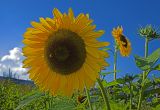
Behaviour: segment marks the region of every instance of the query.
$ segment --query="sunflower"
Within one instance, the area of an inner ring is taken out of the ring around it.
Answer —
[[[123,35],[123,28],[118,26],[118,27],[113,29],[112,34],[112,35],[114,38],[119,47],[121,55],[124,56],[129,56],[129,55],[131,52],[131,44],[129,40],[128,40],[126,36]]]
[[[54,18],[40,18],[40,22],[31,22],[32,27],[28,28],[24,34],[24,38],[23,42],[25,45],[23,48],[23,53],[26,58],[23,62],[25,68],[29,68],[29,76],[39,88],[43,91],[49,91],[53,95],[60,94],[70,96],[76,90],[82,91],[86,87],[88,88],[93,87],[97,77],[98,79],[100,70],[109,65],[105,60],[105,58],[109,57],[108,53],[101,50],[99,48],[110,45],[108,42],[100,42],[96,40],[99,36],[103,35],[104,31],[100,30],[101,31],[95,31],[96,26],[92,24],[93,20],[90,19],[88,14],[84,14],[82,13],[75,17],[71,8],[67,15],[66,13],[62,14],[58,9],[54,9],[53,12]]]

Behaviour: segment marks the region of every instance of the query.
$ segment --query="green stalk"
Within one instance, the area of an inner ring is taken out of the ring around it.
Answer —
[[[143,77],[141,87],[139,99],[138,106],[137,110],[140,110],[141,108],[143,98],[144,88],[146,76],[146,71],[143,71]],[[147,37],[146,36],[145,43],[145,58],[147,58],[148,54],[148,43],[149,41]]]
[[[93,110],[93,108],[91,104],[89,91],[86,87],[86,93],[89,105],[90,109],[91,110]]]
[[[106,93],[104,88],[100,80],[101,79],[97,79],[98,85],[99,83],[100,88],[104,101],[106,105],[107,110],[111,110],[108,97],[107,93]]]
[[[116,71],[117,63],[117,44],[115,44],[114,57],[114,80],[116,80],[117,75]]]
[[[145,40],[145,59],[148,55],[148,45],[149,41],[147,37]]]
[[[130,85],[128,86],[130,86],[129,90],[130,88],[130,105],[129,110],[132,110],[132,101],[133,103],[132,98],[133,93],[132,90],[133,92],[133,87],[131,82],[129,83]]]

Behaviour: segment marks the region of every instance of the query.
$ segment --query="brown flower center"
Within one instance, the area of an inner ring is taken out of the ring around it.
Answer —
[[[60,29],[51,35],[47,41],[45,49],[45,57],[50,68],[54,71],[61,74],[66,75],[73,73],[79,69],[80,69],[83,64],[85,61],[86,55],[86,51],[84,42],[82,38],[77,34],[76,33],[69,30],[64,29]]]
[[[128,43],[126,38],[123,34],[122,36],[121,34],[120,39],[123,43],[121,44],[125,47],[127,47]]]

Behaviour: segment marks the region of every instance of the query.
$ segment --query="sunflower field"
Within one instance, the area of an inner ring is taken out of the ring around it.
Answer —
[[[160,72],[160,66],[159,62],[160,54],[160,48],[156,48],[150,55],[149,50],[149,44],[154,40],[160,40],[160,32],[152,25],[141,26],[138,30],[138,34],[144,41],[144,56],[134,55],[134,60],[135,64],[142,72],[138,74],[127,74],[123,77],[118,78],[117,75],[120,71],[118,65],[118,55],[126,58],[130,56],[132,49],[132,44],[127,36],[125,36],[123,26],[114,27],[111,33],[113,37],[114,44],[113,45],[114,49],[109,48],[110,43],[106,41],[100,41],[97,39],[104,34],[104,30],[95,30],[97,25],[94,25],[93,21],[88,14],[81,13],[75,17],[73,10],[70,8],[67,13],[61,13],[56,7],[53,11],[53,18],[39,18],[39,22],[32,21],[31,26],[27,28],[23,36],[23,43],[24,45],[22,49],[25,58],[23,61],[23,68],[27,68],[29,77],[34,83],[34,85],[27,85],[17,84],[10,80],[2,80],[0,84],[0,110],[160,110],[160,78],[153,74]],[[114,58],[113,64],[109,64],[107,61],[112,54]],[[105,78],[109,75],[113,75],[114,79],[110,82]],[[111,71],[104,70],[111,65],[113,65],[113,70]]]

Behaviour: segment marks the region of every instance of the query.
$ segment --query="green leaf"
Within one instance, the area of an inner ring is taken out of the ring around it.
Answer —
[[[127,110],[128,106],[128,104],[123,103],[119,102],[119,103],[112,101],[110,101],[110,105],[112,109],[113,110]]]
[[[149,88],[153,85],[152,82],[146,82],[144,86],[144,90],[145,90]]]
[[[106,76],[106,75],[114,73],[114,71],[109,71],[111,72],[101,72],[100,74],[104,76]],[[116,70],[117,73],[121,71],[120,70]]]
[[[124,92],[124,93],[129,94],[130,92],[129,87],[127,86],[123,86],[122,89]]]
[[[17,110],[27,105],[36,100],[42,96],[45,95],[39,92],[40,91],[35,91],[32,95],[25,97],[25,99],[21,101],[19,105],[15,110]]]
[[[108,82],[102,82],[103,86],[106,87],[113,86],[119,84],[117,81],[114,81],[110,82],[106,83]]]
[[[125,83],[125,79],[121,78],[115,80],[120,84],[124,84]]]
[[[102,84],[105,88],[107,86],[107,82],[104,80],[103,79]]]
[[[53,102],[52,103],[51,108],[50,106],[49,110],[74,110],[76,108],[75,103],[73,100],[65,98],[66,97],[58,98],[59,97],[55,98]]]
[[[160,71],[160,64],[159,64],[153,68],[153,70],[157,70]]]
[[[151,63],[155,63],[160,57],[160,48],[159,48],[152,53],[152,54],[147,57],[147,58],[150,64]]]
[[[160,57],[160,48],[159,48],[150,55],[146,58],[141,57],[137,55],[135,55],[135,60],[137,67],[138,67],[142,70],[147,70],[152,68],[156,62]]]
[[[154,89],[148,90],[144,92],[144,96],[147,96],[152,95],[156,93],[160,93],[160,88],[158,88]]]
[[[138,67],[142,70],[146,70],[146,69],[150,68],[150,65],[148,65],[147,59],[144,58],[137,55],[133,56],[135,57],[135,61],[137,66]]]
[[[118,79],[117,79],[113,81],[110,82],[102,81],[103,86],[105,87],[114,86],[119,84],[123,84],[124,82],[124,80],[120,78]]]
[[[160,82],[160,78],[154,78],[155,82],[159,84]]]
[[[160,101],[154,103],[150,106],[154,107],[153,110],[159,110],[160,106]]]

